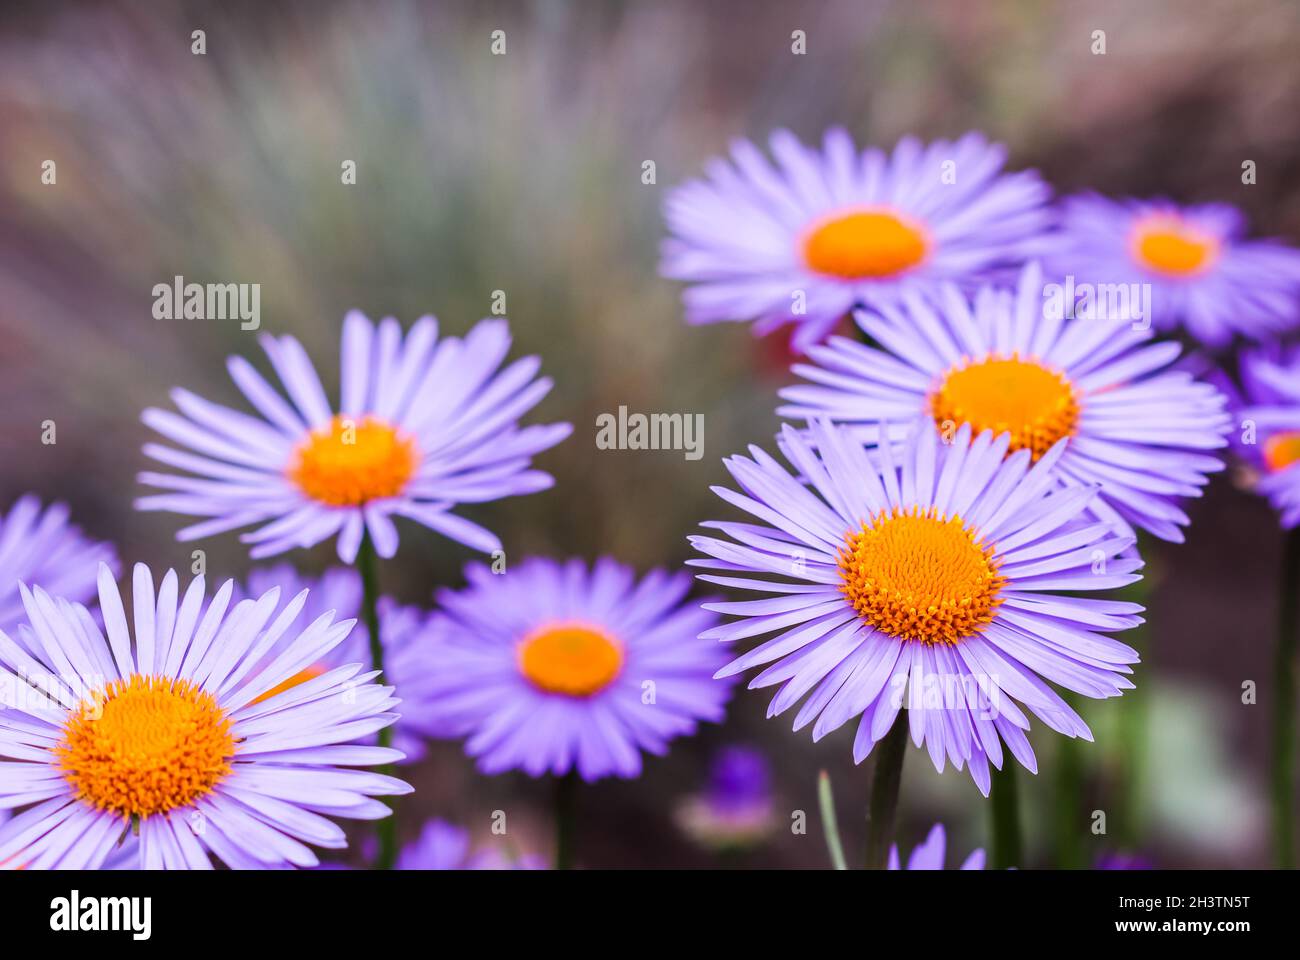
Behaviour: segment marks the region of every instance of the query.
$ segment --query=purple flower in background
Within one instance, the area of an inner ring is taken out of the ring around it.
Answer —
[[[1300,318],[1300,252],[1273,241],[1245,239],[1246,225],[1241,212],[1227,203],[1183,207],[1166,200],[1114,200],[1090,193],[1062,201],[1061,234],[1050,264],[1056,274],[1073,276],[1077,284],[1143,284],[1151,290],[1152,321],[1159,330],[1183,327],[1197,340],[1212,347],[1226,346],[1236,334],[1261,340],[1293,328]]]
[[[1069,441],[1058,462],[1058,476],[1071,483],[1102,487],[1093,512],[1128,533],[1137,525],[1166,540],[1181,542],[1188,519],[1177,500],[1199,496],[1209,473],[1223,469],[1222,460],[1206,452],[1226,446],[1231,423],[1225,395],[1172,365],[1182,350],[1175,342],[1149,342],[1150,333],[1134,331],[1128,322],[1062,318],[1045,309],[1040,269],[1032,264],[1024,269],[1015,292],[985,286],[970,302],[953,287],[933,303],[911,296],[899,308],[857,313],[857,322],[881,348],[838,337],[809,351],[814,364],[796,364],[794,371],[812,383],[786,387],[778,414],[799,420],[822,416],[851,426],[854,438],[873,446],[886,435],[896,448],[917,422],[927,422],[948,438],[962,425],[1011,434],[1008,453],[1027,448],[1036,460],[1063,437]]]
[[[545,869],[545,863],[536,855],[526,855],[513,860],[498,850],[481,850],[471,854],[469,832],[439,819],[433,819],[425,825],[418,838],[402,848],[395,865],[397,870],[472,870]]]
[[[1289,529],[1300,525],[1300,346],[1284,350],[1275,346],[1264,349],[1242,351],[1239,357],[1243,404],[1238,411],[1243,433],[1236,438],[1235,447],[1259,473],[1252,486],[1256,491],[1267,497],[1281,516],[1282,525]]]
[[[905,708],[913,742],[928,749],[936,769],[966,766],[983,794],[990,790],[989,764],[1001,768],[1004,742],[1021,765],[1036,772],[1036,759],[1025,735],[1030,723],[1020,704],[1064,736],[1092,738],[1088,726],[1045,680],[1087,697],[1110,698],[1127,689],[1137,651],[1105,634],[1140,624],[1138,604],[1067,595],[1121,587],[1139,579],[1140,558],[1125,555],[1134,543],[1087,514],[1095,486],[1060,487],[1054,472],[1066,444],[1055,445],[1033,464],[1028,448],[1006,456],[1010,437],[985,431],[972,441],[970,425],[962,426],[950,444],[940,444],[935,430],[918,428],[902,448],[899,468],[889,445],[879,448],[877,464],[846,428],[815,419],[807,436],[787,425],[780,439],[795,474],[758,448],[723,461],[742,492],[716,487],[719,496],[756,518],[757,523],[715,522],[704,524],[731,539],[697,535],[690,540],[705,557],[687,563],[724,572],[700,579],[760,595],[758,600],[705,604],[707,609],[738,618],[701,635],[727,643],[774,634],[718,671],[723,678],[763,665],[749,687],[780,686],[767,712],[773,717],[804,700],[793,722],[796,730],[812,723],[815,741],[857,717],[854,760],[863,761]]]
[[[760,751],[751,747],[733,746],[719,751],[710,768],[708,783],[703,793],[690,798],[679,808],[677,818],[682,829],[701,845],[717,848],[749,846],[762,840],[772,831],[775,823],[770,764]]]
[[[429,723],[427,706],[431,695],[430,678],[435,667],[436,648],[444,636],[446,625],[438,615],[425,612],[416,607],[400,605],[383,596],[377,604],[384,650],[384,682],[393,685],[401,702],[401,718],[394,726],[394,746],[405,755],[405,762],[415,762],[425,755],[425,739],[440,735],[441,729]],[[308,597],[291,627],[299,631],[328,611],[337,619],[357,620],[360,616],[362,588],[359,574],[352,568],[332,568],[317,578],[304,577],[287,563],[251,570],[246,580],[246,592],[237,586],[232,603],[246,596],[259,597],[274,588],[279,588],[283,608],[305,589]],[[364,623],[358,622],[345,640],[320,658],[280,684],[275,691],[287,690],[345,664],[371,662],[368,631]],[[277,656],[295,633],[291,629],[264,656],[269,659]]]
[[[499,576],[477,562],[466,566],[467,588],[437,592],[450,626],[429,663],[427,719],[455,736],[467,736],[466,750],[489,775],[520,768],[532,776],[576,770],[587,782],[611,775],[635,778],[641,771],[641,750],[663,755],[671,738],[694,733],[698,720],[721,721],[730,688],[711,679],[724,659],[716,645],[696,638],[717,617],[683,600],[691,585],[690,577],[653,571],[638,581],[632,569],[609,558],[600,558],[590,569],[579,559],[564,562],[529,557]]]
[[[511,345],[506,321],[484,319],[462,338],[439,338],[436,319],[423,316],[404,337],[398,321],[388,317],[376,326],[355,310],[345,317],[341,345],[341,399],[336,414],[304,349],[295,338],[264,336],[260,340],[289,397],[288,402],[243,357],[230,357],[228,371],[259,417],[220,406],[179,388],[171,393],[180,413],[148,408],[142,420],[184,450],[150,442],[145,454],[186,474],[143,472],[141,482],[168,492],[141,497],[136,507],[210,518],[181,530],[177,539],[190,540],[257,524],[258,528],[241,536],[256,559],[315,544],[337,535],[339,559],[351,564],[367,531],[381,557],[393,557],[399,542],[393,517],[406,517],[477,550],[494,551],[501,547],[496,535],[450,512],[454,506],[540,491],[553,485],[550,475],[530,468],[531,457],[559,442],[572,431],[569,423],[519,428],[517,421],[550,391],[551,380],[536,377],[540,359],[527,356],[498,371]]]
[[[719,751],[711,767],[708,788],[708,797],[715,808],[721,810],[744,810],[759,804],[770,803],[771,779],[770,766],[762,752],[753,748],[732,746]]]
[[[924,842],[913,849],[909,857],[905,868],[901,866],[899,853],[897,845],[892,845],[889,852],[888,870],[945,870],[946,836],[942,824],[935,823]],[[969,854],[958,869],[965,870],[981,870],[985,868],[986,857],[984,849],[978,848]]]
[[[50,594],[75,602],[86,602],[95,594],[97,567],[102,561],[116,572],[117,558],[111,545],[89,540],[78,527],[69,522],[69,511],[65,504],[56,503],[43,507],[36,495],[28,494],[19,498],[0,519],[0,629],[12,630],[23,620],[24,614],[19,583],[39,583]]]
[[[0,828],[0,863],[35,868],[94,869],[110,861],[128,829],[139,836],[138,864],[145,868],[211,868],[210,854],[233,868],[313,866],[319,861],[307,844],[334,849],[346,848],[346,835],[330,818],[378,819],[392,812],[378,797],[411,792],[407,783],[360,768],[400,760],[401,752],[354,743],[397,720],[391,687],[380,686],[356,662],[276,693],[282,683],[344,641],[353,624],[321,616],[268,658],[308,599],[303,593],[281,609],[278,589],[228,608],[234,586],[228,580],[205,605],[204,579],[195,577],[182,596],[174,570],[156,585],[147,566],[134,567],[131,624],[110,570],[100,564],[97,584],[103,632],[84,607],[24,586],[21,593],[32,632],[42,643],[24,648],[0,632],[0,665],[8,677],[22,677],[0,717],[0,756],[9,758],[0,785],[0,808],[25,807]]]
[[[707,178],[686,183],[671,193],[664,207],[671,238],[664,242],[662,274],[691,284],[683,294],[688,322],[754,321],[758,336],[787,323],[797,323],[793,344],[799,352],[822,339],[852,307],[895,303],[903,293],[927,290],[939,281],[970,282],[1008,265],[1017,266],[1041,251],[1043,232],[1050,225],[1049,188],[1035,172],[1003,173],[1007,150],[972,132],[953,142],[939,140],[926,145],[911,136],[901,140],[890,154],[872,147],[859,152],[846,130],[834,127],[826,132],[821,152],[804,146],[789,131],[775,131],[770,141],[775,167],[747,140],[732,143],[732,163],[717,157],[706,166]]]
[[[1149,858],[1140,854],[1116,852],[1112,852],[1099,857],[1096,863],[1096,870],[1155,870],[1154,862]]]

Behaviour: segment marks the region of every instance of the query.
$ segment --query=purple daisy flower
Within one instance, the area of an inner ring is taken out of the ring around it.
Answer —
[[[764,755],[752,747],[732,746],[719,752],[712,764],[706,789],[702,794],[691,798],[679,809],[677,819],[683,830],[701,845],[717,848],[749,846],[764,839],[775,826],[775,814],[770,765]]]
[[[909,296],[900,307],[856,314],[857,323],[881,348],[838,337],[809,351],[814,364],[796,364],[794,371],[811,382],[783,389],[779,415],[800,419],[823,417],[851,426],[854,438],[874,446],[886,435],[896,446],[918,422],[930,423],[948,439],[961,426],[1009,433],[1008,454],[1027,449],[1035,461],[1063,437],[1069,440],[1058,462],[1058,475],[1067,482],[1102,487],[1093,511],[1128,533],[1136,525],[1167,541],[1181,542],[1188,518],[1178,498],[1199,496],[1209,473],[1223,469],[1222,460],[1205,452],[1226,446],[1231,423],[1224,394],[1173,366],[1182,348],[1173,342],[1150,342],[1150,332],[1134,330],[1127,322],[1062,318],[1046,307],[1041,270],[1033,263],[1022,271],[1016,291],[984,286],[970,302],[951,286],[935,302]]]
[[[528,855],[512,860],[498,850],[482,850],[471,853],[469,832],[439,819],[433,819],[426,824],[418,838],[403,847],[395,866],[399,870],[497,870],[520,869],[531,870],[546,869],[545,864],[539,857]]]
[[[766,664],[749,687],[781,686],[767,712],[777,716],[808,695],[793,721],[796,730],[812,723],[815,741],[860,716],[853,752],[860,763],[891,728],[904,707],[914,744],[927,747],[936,769],[965,766],[985,796],[990,786],[989,764],[1001,768],[1004,742],[1023,767],[1037,771],[1021,704],[1059,734],[1092,740],[1088,726],[1045,680],[1093,699],[1121,695],[1138,653],[1106,634],[1140,624],[1138,604],[1057,594],[1117,588],[1136,581],[1142,560],[1124,554],[1134,543],[1086,513],[1096,487],[1061,488],[1053,473],[1066,446],[1059,442],[1033,464],[1027,448],[1006,456],[1010,437],[985,431],[972,441],[970,425],[962,425],[951,444],[939,444],[935,430],[919,429],[907,440],[897,469],[890,446],[879,448],[879,465],[846,429],[815,419],[808,437],[787,425],[781,437],[784,453],[811,489],[757,447],[723,462],[744,493],[716,487],[717,494],[762,522],[705,524],[732,539],[695,535],[691,543],[708,558],[687,562],[727,574],[700,576],[708,582],[764,594],[762,599],[704,605],[737,619],[701,635],[725,643],[775,633],[717,673],[726,678]]]
[[[406,755],[406,762],[414,762],[426,755],[425,739],[438,736],[443,732],[429,721],[427,705],[431,696],[430,679],[436,666],[434,659],[437,645],[444,638],[446,625],[439,616],[381,597],[377,603],[384,651],[384,681],[393,685],[402,700],[401,718],[394,726],[394,746]],[[306,589],[307,600],[283,638],[264,655],[267,659],[277,656],[296,634],[326,612],[339,619],[357,620],[361,614],[362,585],[358,572],[351,568],[332,568],[317,578],[302,577],[291,565],[284,563],[251,571],[246,580],[246,591],[236,586],[233,602],[248,596],[256,598],[275,588],[279,588],[283,608]],[[276,692],[288,689],[349,663],[370,663],[369,635],[365,624],[358,622],[344,641],[279,685]]]
[[[433,660],[428,721],[467,738],[466,749],[486,774],[522,769],[531,776],[577,772],[588,782],[607,776],[636,777],[641,771],[641,750],[663,755],[671,738],[694,733],[698,720],[721,721],[731,688],[711,678],[724,659],[715,645],[695,638],[717,618],[694,604],[683,604],[691,578],[655,570],[638,581],[632,569],[609,558],[599,558],[591,569],[576,558],[565,563],[530,557],[499,576],[478,562],[466,566],[467,589],[438,591],[438,599],[451,625]]]
[[[483,320],[463,338],[439,338],[436,319],[423,316],[404,338],[399,323],[390,317],[375,326],[356,310],[345,317],[341,346],[341,400],[335,413],[306,352],[295,338],[263,336],[260,341],[288,394],[288,403],[243,357],[228,360],[229,374],[261,417],[216,405],[178,387],[171,395],[181,413],[148,408],[143,421],[186,451],[150,442],[145,454],[188,475],[143,472],[140,481],[168,492],[139,498],[136,507],[211,518],[178,531],[183,542],[255,524],[260,527],[241,536],[255,559],[313,545],[337,534],[339,559],[352,564],[367,530],[380,557],[394,556],[399,540],[393,517],[409,518],[476,550],[491,551],[501,548],[496,535],[450,512],[453,506],[542,491],[553,485],[551,475],[530,468],[531,457],[559,442],[572,431],[568,423],[520,428],[516,421],[548,394],[553,382],[536,376],[541,360],[527,356],[498,371],[511,343],[505,320]]]
[[[1264,350],[1242,351],[1239,359],[1244,402],[1238,412],[1243,428],[1250,425],[1249,444],[1239,437],[1236,448],[1259,473],[1252,485],[1255,490],[1268,498],[1280,515],[1283,527],[1289,529],[1300,525],[1300,348],[1283,349],[1272,347]]]
[[[1043,233],[1050,222],[1049,188],[1035,172],[1003,173],[1007,149],[971,132],[955,142],[940,140],[926,145],[911,136],[900,141],[890,155],[874,147],[858,152],[846,130],[834,127],[826,132],[821,152],[803,146],[789,131],[776,131],[769,142],[778,166],[772,166],[749,140],[732,143],[732,163],[715,157],[707,166],[707,178],[689,182],[670,193],[664,209],[672,237],[664,242],[662,274],[694,284],[682,294],[689,323],[755,320],[758,335],[795,321],[794,346],[799,352],[820,341],[853,306],[895,303],[904,292],[929,289],[937,281],[968,282],[1008,265],[1018,265],[1039,251]]]
[[[1087,193],[1062,201],[1061,230],[1051,265],[1058,275],[1072,275],[1078,283],[1145,284],[1151,289],[1152,322],[1162,331],[1182,326],[1197,340],[1212,347],[1224,346],[1237,334],[1261,340],[1293,327],[1300,318],[1300,252],[1274,241],[1245,239],[1246,222],[1238,209],[1224,203],[1182,207],[1166,200],[1115,200]]]
[[[117,559],[112,545],[89,540],[78,527],[70,523],[67,505],[57,503],[43,507],[36,496],[28,494],[16,500],[6,515],[0,516],[0,629],[12,631],[24,617],[19,583],[41,583],[53,594],[77,603],[89,600],[95,592],[95,571],[101,561],[116,571]]]
[[[194,579],[181,597],[176,572],[168,571],[155,591],[153,576],[143,563],[133,568],[133,631],[112,573],[100,564],[97,590],[105,628],[103,633],[83,606],[22,586],[22,598],[31,629],[14,639],[0,632],[0,672],[6,710],[0,711],[0,755],[9,759],[0,778],[0,809],[26,808],[0,827],[0,864],[38,868],[95,868],[104,864],[128,830],[139,831],[139,865],[145,868],[210,868],[212,854],[234,869],[316,865],[318,859],[306,844],[335,849],[346,847],[346,835],[328,817],[378,819],[391,812],[377,797],[411,792],[403,781],[355,767],[386,764],[401,758],[400,751],[353,743],[394,722],[392,687],[378,686],[360,664],[350,664],[277,694],[276,687],[344,641],[353,624],[322,615],[268,662],[266,655],[280,640],[307,600],[304,592],[279,612],[279,590],[228,608],[234,583],[226,582],[205,607],[203,577]]]
[[[946,835],[942,824],[935,823],[924,842],[913,849],[908,859],[906,870],[941,870],[945,869]],[[977,847],[963,862],[959,869],[964,870],[984,870],[986,861],[985,850]],[[902,870],[897,844],[890,847],[887,870]]]

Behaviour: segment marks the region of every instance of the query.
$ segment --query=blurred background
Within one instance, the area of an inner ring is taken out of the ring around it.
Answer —
[[[0,506],[28,490],[67,502],[86,531],[115,543],[125,561],[189,569],[191,547],[173,541],[180,517],[132,511],[147,433],[138,414],[181,384],[211,399],[242,406],[223,364],[235,352],[267,368],[255,336],[232,321],[154,320],[152,285],[172,281],[261,283],[262,330],[299,336],[330,384],[342,314],[355,306],[371,316],[437,314],[446,332],[461,333],[490,311],[493,290],[504,290],[518,354],[539,353],[557,385],[532,421],[572,420],[576,434],[539,461],[558,481],[550,492],[464,511],[503,536],[509,556],[611,553],[642,568],[680,565],[697,522],[730,513],[707,489],[725,478],[719,459],[751,442],[771,443],[776,390],[787,379],[784,334],[756,341],[743,324],[686,328],[675,285],[656,275],[663,195],[739,135],[762,139],[778,125],[815,140],[829,124],[845,124],[861,142],[889,145],[903,133],[949,137],[975,127],[1010,145],[1012,167],[1036,166],[1059,188],[1239,203],[1260,235],[1300,239],[1300,8],[1291,0],[965,2],[397,2],[361,3],[5,4],[0,55]],[[1264,766],[1279,533],[1271,510],[1221,476],[1196,505],[1186,545],[1153,548],[1138,697],[1081,707],[1098,738],[1064,759],[1078,768],[1070,798],[1053,784],[1060,738],[1035,724],[1041,777],[1021,776],[1030,865],[1057,862],[1063,799],[1088,818],[1072,822],[1073,863],[1125,852],[1167,867],[1266,865]],[[828,863],[816,805],[817,771],[829,771],[850,857],[862,849],[869,767],[851,764],[852,723],[816,745],[785,718],[763,720],[768,694],[739,691],[726,721],[648,761],[639,781],[600,783],[583,794],[577,858],[585,866],[824,866]],[[435,815],[469,828],[478,845],[547,852],[550,784],[518,776],[482,778],[451,742],[410,773],[418,791],[404,807],[404,836]],[[694,843],[679,826],[681,804],[702,788],[717,750],[738,743],[756,748],[771,766],[775,827],[763,842],[721,854]],[[938,774],[917,750],[907,756],[899,838],[910,849],[937,819],[949,826],[951,864],[987,840],[987,805],[965,773]],[[598,451],[594,419],[625,404],[631,411],[703,413],[705,453]],[[381,569],[384,587],[404,600],[427,602],[436,585],[457,584],[469,551],[406,524],[399,558]],[[244,574],[247,555],[233,535],[206,541],[209,577]],[[289,557],[309,571],[333,562],[331,546]],[[509,838],[490,834],[492,811],[507,811]],[[1240,184],[1245,159],[1257,161],[1258,184]],[[57,161],[57,184],[41,184],[42,161]],[[356,185],[339,182],[344,160],[356,161]],[[492,31],[505,31],[506,55],[491,55]],[[793,30],[806,32],[807,54],[791,53]],[[1106,31],[1106,55],[1092,54],[1093,30]],[[1091,832],[1092,810],[1107,814],[1105,835]],[[46,420],[57,424],[57,444],[39,442]],[[191,33],[205,30],[206,54],[193,55]],[[1242,703],[1245,682],[1257,683],[1259,704]],[[656,162],[656,184],[642,183],[644,161]]]

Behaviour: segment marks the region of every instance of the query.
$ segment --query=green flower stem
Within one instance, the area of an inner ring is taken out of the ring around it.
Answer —
[[[1021,831],[1017,785],[1017,763],[1010,754],[1005,753],[1001,770],[994,770],[992,774],[990,805],[992,820],[992,865],[996,870],[1023,866],[1023,845]]]
[[[1273,827],[1276,862],[1280,869],[1293,869],[1295,865],[1295,834],[1296,672],[1298,621],[1300,617],[1300,527],[1288,532],[1284,543],[1279,590],[1274,673],[1276,692],[1274,699],[1271,776]]]
[[[1146,816],[1144,775],[1146,770],[1149,739],[1149,714],[1152,697],[1151,679],[1155,676],[1152,661],[1150,606],[1151,596],[1160,579],[1159,558],[1154,539],[1144,534],[1139,534],[1138,551],[1146,562],[1142,579],[1122,589],[1118,598],[1147,607],[1147,622],[1124,634],[1121,638],[1138,651],[1142,659],[1140,669],[1145,680],[1135,679],[1136,687],[1125,692],[1116,705],[1118,718],[1122,807],[1115,837],[1124,848],[1132,850],[1140,845],[1146,833],[1143,826]]]
[[[900,710],[889,732],[877,745],[878,752],[875,763],[868,814],[868,833],[865,865],[867,869],[884,869],[887,863],[888,851],[892,842],[908,731],[908,717],[906,708]]]
[[[362,580],[362,618],[367,628],[373,670],[384,671],[383,650],[377,606],[379,593],[376,556],[373,544],[367,531],[363,536],[357,555],[356,565]],[[375,863],[376,869],[392,869],[395,863],[397,850],[397,803],[395,797],[386,800],[393,812],[389,816],[377,821],[379,848]],[[391,725],[378,732],[378,744],[382,747],[391,747],[394,732]],[[379,771],[390,776],[394,773],[393,764],[388,764]],[[381,674],[380,680],[387,683],[387,677]]]
[[[571,769],[568,773],[555,779],[555,823],[556,831],[555,854],[555,869],[561,870],[573,869],[574,840],[576,825],[576,799],[578,780],[576,769]]]
[[[1085,787],[1083,744],[1078,738],[1060,737],[1058,743],[1058,748],[1055,760],[1055,794],[1054,801],[1055,866],[1062,869],[1081,869],[1086,865],[1083,841],[1087,827],[1082,803]],[[1078,698],[1070,694],[1063,697],[1072,708],[1078,709]],[[1010,757],[1005,757],[1004,764],[1013,762]]]

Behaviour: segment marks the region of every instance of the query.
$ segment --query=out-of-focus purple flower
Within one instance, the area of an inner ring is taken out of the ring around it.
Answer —
[[[1061,232],[1049,265],[1056,274],[1073,276],[1078,284],[1146,284],[1151,291],[1152,321],[1159,330],[1183,327],[1197,340],[1212,347],[1225,346],[1237,333],[1256,340],[1269,338],[1294,327],[1300,318],[1300,252],[1273,241],[1245,239],[1246,223],[1238,208],[1225,204],[1180,206],[1166,200],[1114,200],[1091,193],[1062,201]]]
[[[789,131],[777,130],[770,138],[774,167],[749,140],[734,141],[731,162],[717,157],[706,165],[706,178],[688,182],[671,192],[664,207],[671,236],[663,245],[662,274],[691,284],[683,294],[688,323],[753,320],[759,336],[787,323],[797,324],[792,343],[798,352],[821,340],[853,306],[893,304],[906,293],[930,290],[939,281],[970,283],[1008,266],[1018,266],[1042,250],[1043,234],[1051,219],[1048,187],[1034,171],[1004,173],[1006,149],[976,133],[925,144],[910,136],[901,140],[890,154],[874,147],[859,151],[845,129],[827,130],[821,151],[804,146]]]
[[[711,765],[708,782],[703,793],[687,799],[677,811],[677,821],[684,831],[702,845],[717,848],[746,847],[759,842],[771,833],[775,823],[770,764],[758,749],[733,745],[720,751]]]
[[[136,508],[211,518],[178,531],[183,542],[257,524],[258,528],[241,536],[256,559],[315,544],[336,536],[341,561],[351,564],[367,531],[381,557],[393,557],[399,542],[394,517],[406,517],[479,551],[494,551],[501,547],[496,535],[450,512],[454,506],[540,491],[553,485],[551,475],[530,468],[532,456],[556,444],[572,431],[568,423],[520,428],[517,421],[550,391],[551,380],[536,377],[541,360],[527,356],[498,371],[512,342],[504,320],[482,320],[463,338],[439,338],[436,319],[423,316],[405,336],[393,317],[374,325],[356,310],[345,317],[341,342],[341,398],[335,414],[306,351],[294,337],[263,336],[260,341],[288,395],[288,401],[241,356],[228,359],[229,374],[259,416],[216,405],[178,387],[171,395],[180,413],[148,408],[141,419],[180,448],[149,442],[145,454],[184,473],[143,472],[140,482],[167,491],[137,499]]]
[[[481,849],[472,853],[469,831],[440,819],[432,819],[425,824],[418,837],[403,846],[393,867],[398,870],[546,870],[547,866],[545,859],[534,854],[515,855],[513,851],[497,849]],[[320,864],[320,869],[333,870],[347,870],[352,869],[347,863],[333,861]],[[368,859],[373,859],[377,845],[371,838],[363,847]]]
[[[711,768],[707,795],[717,809],[743,809],[751,807],[757,802],[770,802],[771,778],[770,766],[762,753],[754,748],[732,746],[720,751]]]
[[[13,630],[25,617],[18,584],[39,584],[47,593],[75,602],[86,602],[94,597],[98,565],[103,562],[115,573],[119,564],[112,545],[93,541],[84,535],[80,528],[69,522],[69,509],[59,502],[43,507],[36,495],[28,494],[17,499],[7,513],[0,517],[0,630]]]
[[[892,870],[941,870],[945,868],[946,834],[942,824],[935,824],[932,828],[924,842],[913,849],[909,857],[905,868],[901,866],[898,845],[892,845],[889,852],[887,869]],[[985,850],[978,848],[969,854],[958,869],[965,870],[983,870],[986,862]]]
[[[1141,854],[1120,852],[1112,852],[1103,855],[1096,860],[1096,870],[1155,870],[1154,862],[1148,857]]]
[[[1279,513],[1283,527],[1290,529],[1300,525],[1300,346],[1287,349],[1272,346],[1264,349],[1242,351],[1239,357],[1243,402],[1238,411],[1240,431],[1234,440],[1235,448],[1256,471],[1252,486],[1256,491],[1265,496]]]
[[[435,818],[426,824],[417,839],[405,845],[400,852],[395,865],[397,870],[470,870],[547,869],[544,860],[536,855],[529,855],[513,858],[498,849],[471,851],[469,831]]]
[[[638,580],[630,567],[603,557],[589,569],[584,562],[528,558],[499,575],[477,562],[466,567],[467,588],[437,593],[450,627],[431,660],[425,716],[452,736],[467,736],[465,749],[489,775],[520,768],[532,776],[576,771],[588,782],[605,776],[636,777],[641,771],[641,751],[664,754],[672,738],[693,733],[699,720],[721,721],[731,687],[711,679],[726,657],[699,633],[716,622],[717,616],[683,600],[692,583],[687,576],[655,570]]]

